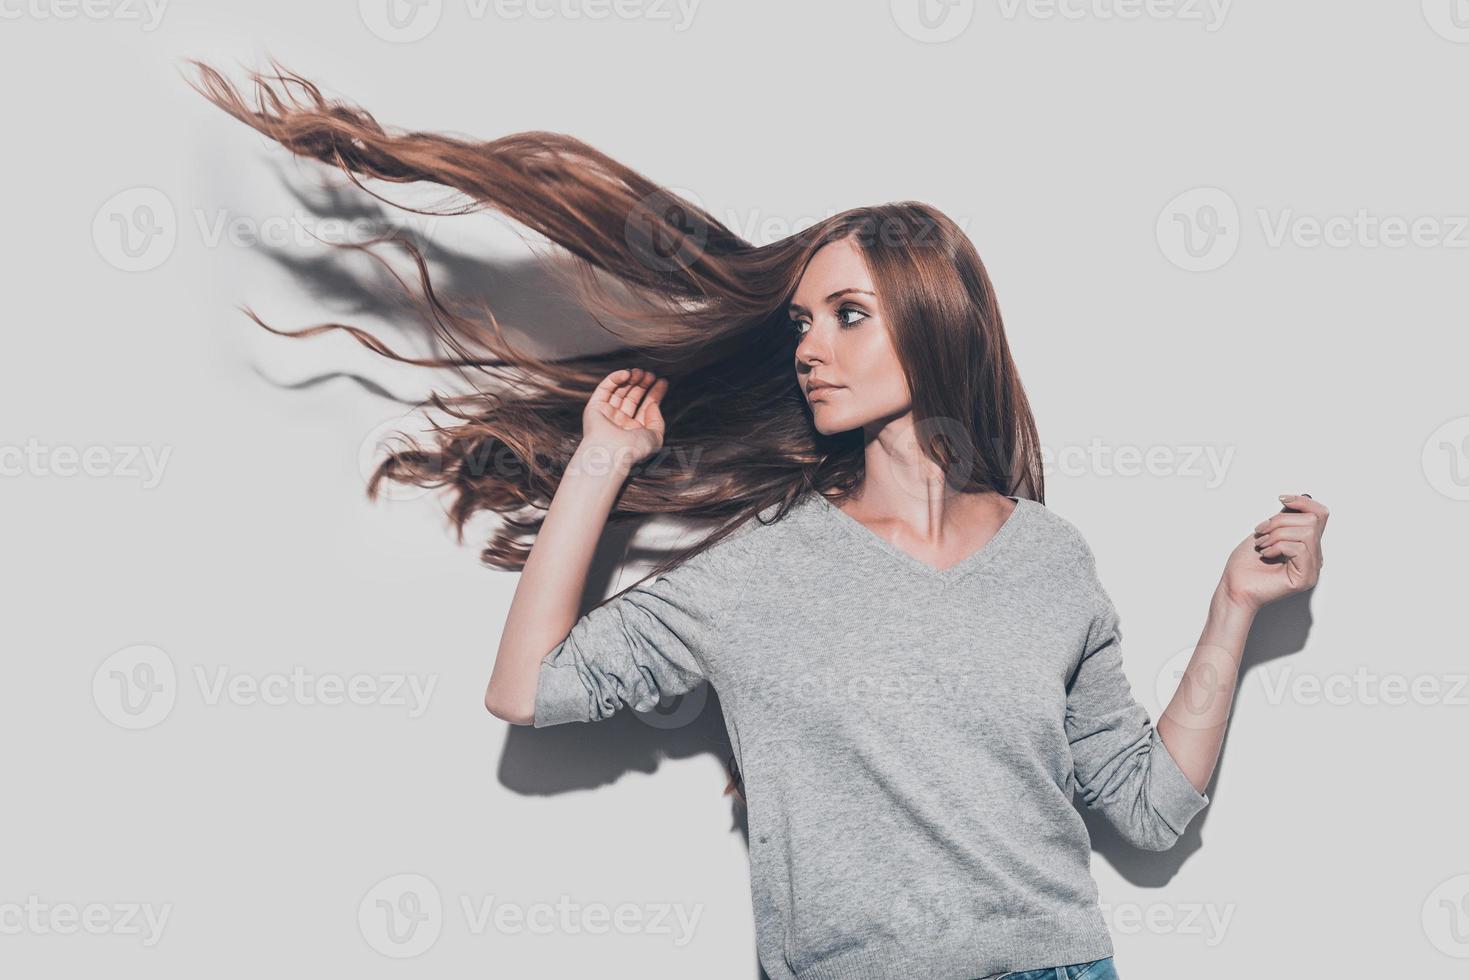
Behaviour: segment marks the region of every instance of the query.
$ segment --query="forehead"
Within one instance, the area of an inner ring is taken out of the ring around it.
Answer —
[[[817,251],[805,269],[791,301],[808,307],[820,303],[826,295],[838,289],[851,287],[870,290],[874,289],[865,262],[859,249],[847,239],[827,244]]]

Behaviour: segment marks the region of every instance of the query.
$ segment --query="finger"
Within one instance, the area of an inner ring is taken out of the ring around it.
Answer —
[[[634,382],[618,406],[620,411],[631,420],[635,418],[641,403],[648,390],[648,378],[652,376],[638,368]]]
[[[1290,512],[1283,512],[1271,516],[1256,526],[1255,531],[1257,535],[1265,533],[1280,527],[1293,526],[1312,527],[1316,525],[1318,518],[1313,514]]]
[[[659,378],[654,384],[643,401],[636,416],[637,420],[646,425],[652,424],[655,418],[660,425],[662,420],[660,402],[669,385],[669,378]]]
[[[627,369],[627,379],[616,388],[609,400],[611,407],[621,410],[631,392],[634,391],[638,382],[640,368]]]
[[[1294,559],[1302,557],[1307,553],[1307,546],[1302,542],[1286,540],[1275,543],[1260,549],[1259,553],[1261,557],[1275,557],[1286,556]]]
[[[1282,494],[1279,499],[1281,500],[1283,512],[1304,512],[1315,513],[1324,520],[1330,512],[1327,507],[1307,494],[1294,495],[1288,494]]]
[[[594,391],[592,399],[610,403],[611,396],[623,385],[630,373],[627,369],[619,369],[606,375]]]
[[[1298,541],[1304,543],[1309,542],[1313,536],[1313,529],[1308,527],[1281,527],[1273,530],[1257,537],[1255,544],[1257,550],[1282,541]]]

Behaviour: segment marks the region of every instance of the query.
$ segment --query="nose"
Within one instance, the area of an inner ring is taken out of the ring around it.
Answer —
[[[825,345],[823,341],[818,340],[818,329],[814,324],[799,341],[795,354],[798,364],[805,366],[808,371],[818,363],[825,363],[827,359]]]

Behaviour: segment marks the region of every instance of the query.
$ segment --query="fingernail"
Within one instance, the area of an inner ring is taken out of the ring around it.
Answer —
[[[1296,495],[1292,494],[1282,494],[1277,498],[1283,502],[1289,502],[1296,499]]]

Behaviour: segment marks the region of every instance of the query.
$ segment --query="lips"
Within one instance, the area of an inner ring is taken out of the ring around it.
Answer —
[[[829,391],[836,390],[841,387],[825,382],[811,382],[807,388],[808,397],[814,398]]]

